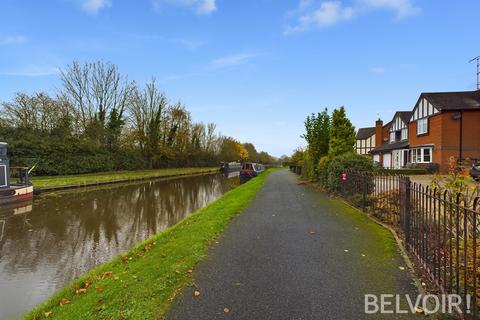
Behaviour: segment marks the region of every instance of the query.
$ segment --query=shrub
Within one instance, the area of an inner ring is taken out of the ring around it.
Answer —
[[[323,186],[330,192],[337,192],[340,187],[342,182],[341,177],[343,173],[349,170],[365,172],[371,172],[375,171],[375,167],[374,162],[364,156],[354,153],[347,153],[333,158],[328,166],[327,173],[327,178]]]
[[[331,161],[330,157],[326,156],[323,156],[319,161],[317,167],[318,180],[322,186],[325,186],[328,178],[328,172]]]

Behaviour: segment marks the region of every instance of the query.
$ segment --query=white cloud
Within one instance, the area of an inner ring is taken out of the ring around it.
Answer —
[[[360,3],[367,8],[376,9],[387,9],[391,10],[396,13],[399,18],[419,14],[420,9],[413,4],[412,0],[359,0]]]
[[[11,71],[0,71],[0,75],[3,76],[11,76],[30,77],[34,77],[47,76],[56,75],[60,73],[59,67],[47,66],[35,65],[31,65],[26,67]]]
[[[218,58],[213,60],[211,64],[214,67],[219,68],[235,66],[246,64],[259,55],[258,53],[248,53],[242,52],[244,53],[239,53],[223,57]]]
[[[355,0],[350,6],[346,6],[339,0],[322,1],[310,0],[300,0],[296,13],[296,23],[287,27],[284,34],[289,34],[297,32],[307,31],[314,28],[324,28],[329,27],[341,22],[350,20],[356,16],[368,13],[369,11],[383,9],[392,11],[396,14],[397,18],[401,18],[419,13],[420,9],[413,4],[413,0]]]
[[[28,38],[24,36],[18,35],[10,35],[8,36],[0,36],[0,45],[11,45],[22,44],[28,41]]]
[[[156,10],[161,10],[163,5],[171,5],[184,7],[191,8],[195,9],[196,12],[201,15],[207,15],[212,13],[217,10],[216,4],[216,0],[152,0],[153,5]]]
[[[371,72],[377,74],[382,74],[386,72],[384,71],[386,71],[384,67],[374,67],[370,69]]]
[[[91,14],[96,14],[101,10],[104,8],[109,7],[112,5],[111,0],[83,0],[82,7],[83,10]]]

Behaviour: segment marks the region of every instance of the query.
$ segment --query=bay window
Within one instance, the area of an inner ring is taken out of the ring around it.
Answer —
[[[426,134],[428,133],[428,118],[425,118],[417,120],[417,135]]]

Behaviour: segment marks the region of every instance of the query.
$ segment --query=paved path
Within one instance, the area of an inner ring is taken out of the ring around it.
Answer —
[[[331,200],[309,186],[299,185],[296,176],[285,170],[273,173],[268,177],[265,185],[245,211],[233,221],[217,245],[212,248],[207,259],[198,265],[194,273],[194,286],[186,288],[175,300],[167,318],[172,320],[231,319],[259,320],[278,319],[294,320],[309,319],[340,319],[344,320],[377,319],[412,319],[414,316],[364,315],[364,293],[417,294],[407,271],[399,270],[404,263],[389,232],[342,204]],[[198,298],[194,296],[195,289],[202,293]],[[225,313],[224,308],[228,308],[229,312]]]

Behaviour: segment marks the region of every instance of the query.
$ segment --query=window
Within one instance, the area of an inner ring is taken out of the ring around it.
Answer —
[[[408,130],[409,129],[406,128],[402,129],[401,134],[401,140],[403,141],[408,139]]]
[[[391,143],[395,142],[395,132],[390,132],[390,143]]]
[[[431,163],[432,161],[432,148],[419,148],[415,149],[411,149],[411,162],[414,163]]]
[[[428,133],[428,118],[425,118],[417,120],[417,135],[426,134]]]

